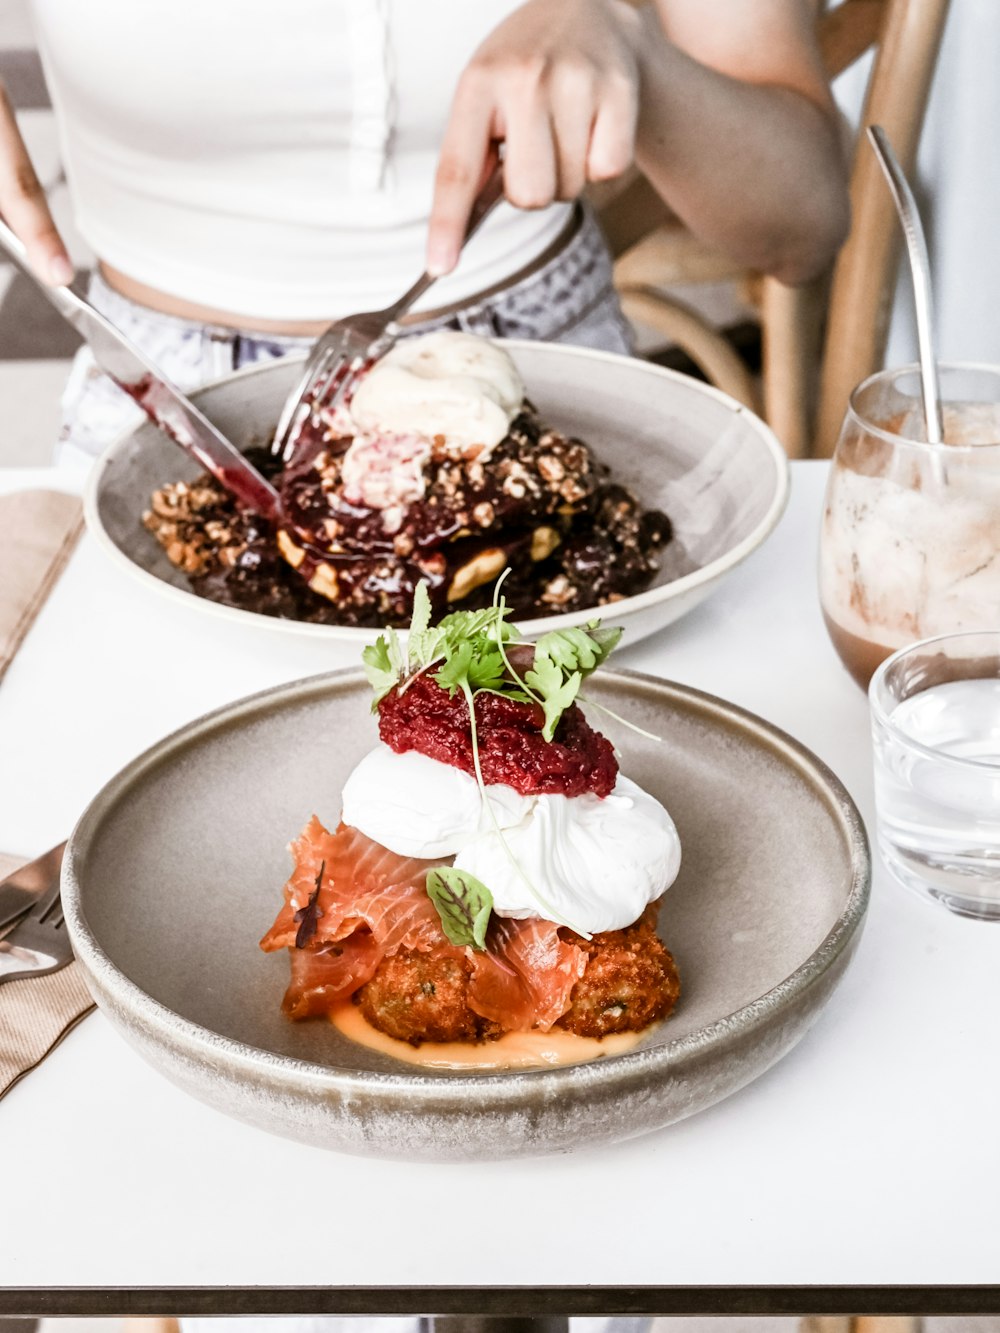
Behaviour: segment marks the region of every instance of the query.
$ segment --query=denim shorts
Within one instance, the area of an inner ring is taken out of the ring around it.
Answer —
[[[523,338],[591,347],[624,354],[632,353],[632,336],[613,287],[611,260],[597,223],[586,210],[563,248],[528,275],[463,307],[406,326],[406,337],[447,327],[493,337]],[[150,310],[118,294],[95,272],[88,290],[91,302],[161,369],[165,377],[187,392],[248,365],[272,361],[294,351],[305,352],[314,340],[308,337],[277,336],[203,324]],[[99,370],[86,346],[76,354],[63,397],[61,425],[55,463],[83,472],[114,438],[143,418],[133,401]]]

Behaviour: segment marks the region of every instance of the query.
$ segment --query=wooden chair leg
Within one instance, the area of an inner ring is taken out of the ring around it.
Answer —
[[[760,308],[763,359],[762,372],[764,417],[792,459],[805,457],[811,449],[818,379],[818,369],[828,279],[822,278],[801,287],[787,287],[771,277],[761,283]]]
[[[855,1333],[920,1333],[921,1321],[919,1317],[913,1316],[860,1316],[855,1319]]]
[[[122,1327],[123,1333],[179,1333],[179,1320],[172,1318],[149,1317],[151,1318],[126,1318],[122,1320]]]
[[[855,1333],[855,1318],[850,1316],[805,1316],[799,1322],[799,1333]]]
[[[921,1321],[918,1317],[908,1316],[806,1316],[800,1321],[799,1333],[920,1333]]]

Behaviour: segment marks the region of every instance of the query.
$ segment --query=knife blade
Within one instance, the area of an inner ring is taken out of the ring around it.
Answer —
[[[36,901],[37,897],[58,880],[66,844],[65,841],[33,861],[20,867],[0,882],[0,931],[13,922]]]
[[[0,242],[22,271],[88,344],[98,364],[142,409],[155,424],[253,512],[276,522],[281,508],[277,491],[243,456],[233,443],[174,385],[167,381],[155,366],[121,332],[70,285],[53,287],[41,281],[28,264],[25,247],[13,231],[0,220]]]

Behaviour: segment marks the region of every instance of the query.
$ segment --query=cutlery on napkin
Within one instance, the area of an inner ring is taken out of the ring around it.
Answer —
[[[94,1006],[78,963],[73,962],[58,971],[42,977],[28,977],[8,982],[0,992],[0,1100],[18,1080],[35,1067]],[[0,854],[0,876],[8,876],[23,864],[23,859]],[[44,858],[52,873],[58,875],[59,856]]]

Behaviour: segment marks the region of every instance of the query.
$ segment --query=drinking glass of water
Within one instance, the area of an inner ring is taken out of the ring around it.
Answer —
[[[877,835],[880,850],[891,872],[905,886],[963,916],[1000,921],[1000,633],[999,629],[928,638],[900,650],[883,662],[871,679],[869,690],[873,730]]]

